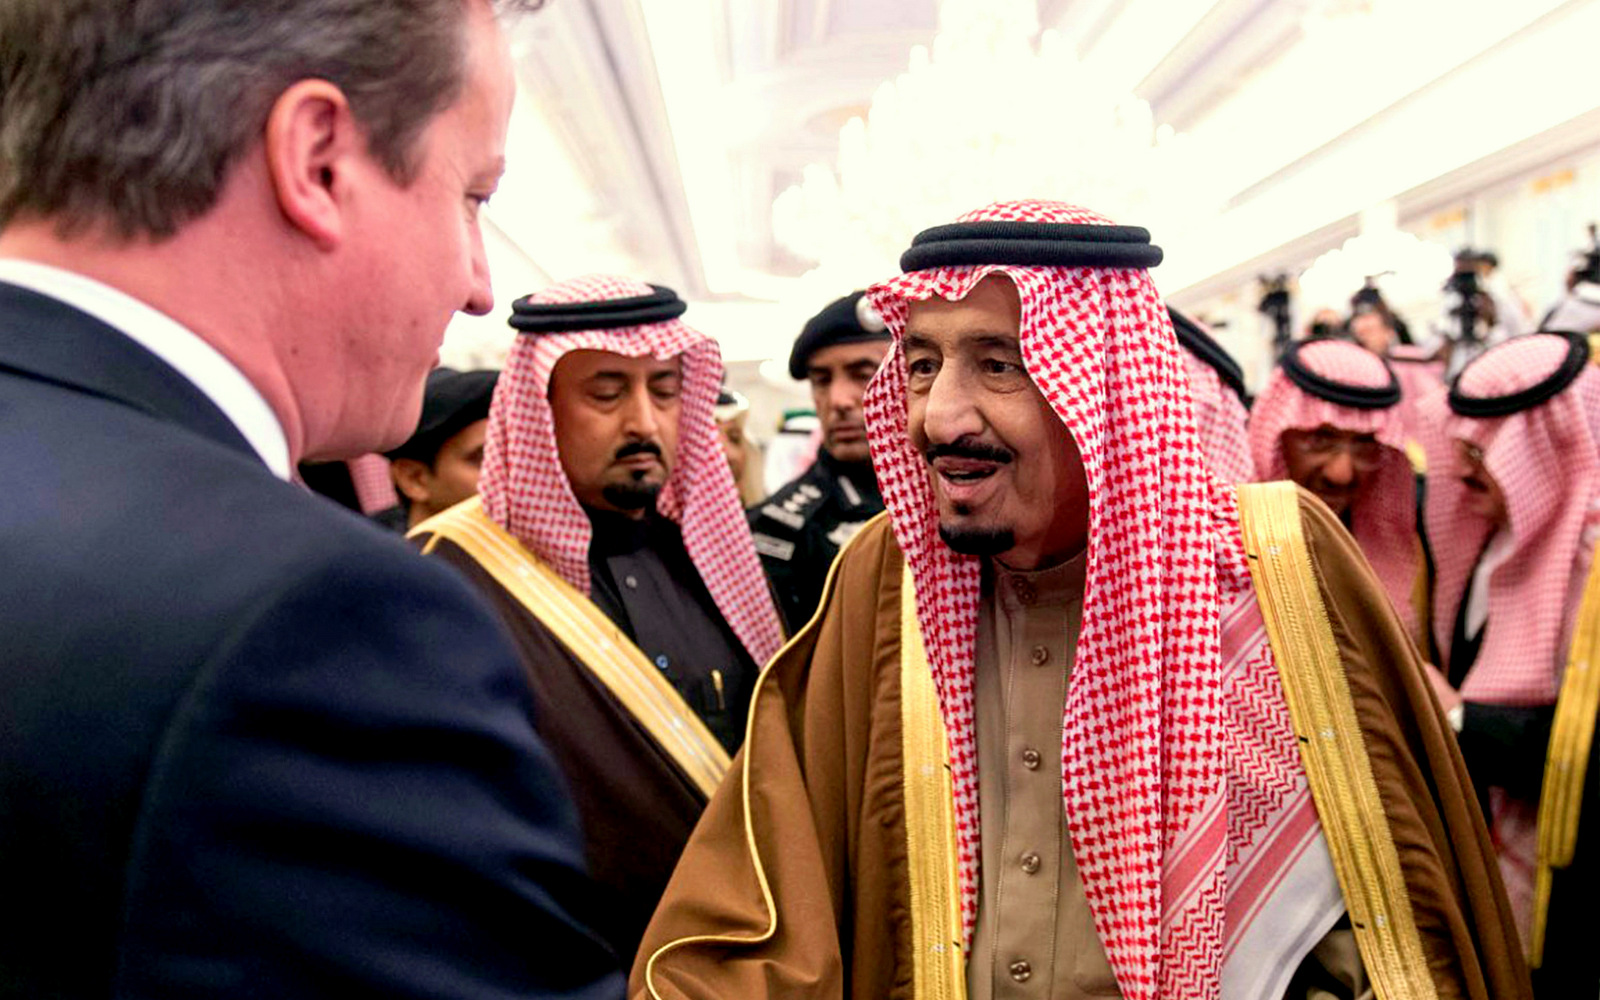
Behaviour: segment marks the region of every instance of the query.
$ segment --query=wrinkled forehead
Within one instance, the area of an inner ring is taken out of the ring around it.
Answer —
[[[608,350],[576,349],[568,351],[557,360],[551,374],[552,389],[558,383],[582,381],[595,378],[605,378],[631,381],[681,375],[683,359],[681,353],[657,358],[648,345],[641,343],[640,354],[626,354]]]
[[[1021,335],[1021,299],[1017,284],[1003,272],[986,276],[969,287],[951,290],[949,295],[934,294],[926,298],[907,300],[905,320],[897,333],[907,350],[935,346],[947,351],[960,346],[982,343],[1017,346]]]
[[[1293,427],[1285,428],[1281,436],[1285,438],[1315,438],[1330,442],[1336,441],[1354,444],[1369,443],[1378,443],[1378,436],[1369,430],[1327,421],[1311,427]]]

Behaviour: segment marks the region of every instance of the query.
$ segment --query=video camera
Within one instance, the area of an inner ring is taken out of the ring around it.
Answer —
[[[1484,289],[1479,276],[1478,268],[1483,259],[1483,254],[1465,247],[1455,255],[1454,270],[1443,286],[1446,302],[1446,313],[1457,320],[1459,325],[1458,340],[1476,342],[1483,338],[1479,330],[1479,321],[1484,315],[1483,303]]]

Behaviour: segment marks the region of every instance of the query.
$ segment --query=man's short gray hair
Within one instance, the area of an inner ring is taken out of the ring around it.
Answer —
[[[0,228],[21,217],[52,219],[66,233],[102,223],[123,237],[166,237],[213,206],[230,168],[257,142],[274,101],[295,81],[325,78],[342,89],[367,134],[370,151],[396,180],[407,184],[413,175],[417,140],[430,120],[459,97],[465,76],[467,0],[0,0]],[[498,0],[494,7],[538,7],[539,0]]]

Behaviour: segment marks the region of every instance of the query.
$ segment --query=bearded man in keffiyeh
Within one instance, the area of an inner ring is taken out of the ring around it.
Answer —
[[[1426,519],[1437,568],[1433,627],[1444,669],[1439,688],[1475,784],[1487,802],[1501,867],[1534,963],[1541,996],[1594,995],[1600,988],[1600,973],[1589,942],[1590,912],[1600,879],[1594,816],[1578,819],[1594,800],[1597,769],[1590,760],[1595,712],[1600,692],[1600,585],[1593,582],[1600,531],[1600,373],[1590,363],[1587,337],[1539,332],[1493,347],[1466,367],[1451,388],[1424,403],[1438,432],[1430,438]]]
[[[515,303],[511,325],[519,331],[490,408],[479,496],[424,522],[411,533],[425,552],[453,563],[491,599],[516,642],[541,712],[535,723],[568,775],[583,822],[590,872],[612,891],[600,929],[619,957],[631,957],[681,849],[740,741],[757,667],[775,653],[783,635],[742,510],[714,416],[722,370],[717,344],[678,319],[687,306],[670,290],[623,278],[591,276],[561,283]]]
[[[1527,986],[1484,828],[1420,665],[1387,601],[1334,517],[1291,485],[1223,487],[1202,459],[1177,341],[1146,269],[1160,259],[1147,234],[1061,203],[1000,203],[920,235],[900,262],[906,273],[868,291],[895,339],[866,399],[869,436],[887,510],[841,553],[818,615],[771,664],[756,688],[745,750],[697,829],[641,948],[630,985],[636,997],[997,997],[1268,998],[1314,996],[1527,996]]]
[[[1428,649],[1426,627],[1429,591],[1417,521],[1418,496],[1416,475],[1406,451],[1407,436],[1401,410],[1402,386],[1384,358],[1351,341],[1325,340],[1290,344],[1257,401],[1250,420],[1249,439],[1258,477],[1263,481],[1290,479],[1318,496],[1351,531],[1409,633],[1422,649]]]

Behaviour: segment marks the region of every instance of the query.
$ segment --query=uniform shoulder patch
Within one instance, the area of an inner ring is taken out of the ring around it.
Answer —
[[[792,559],[796,547],[794,542],[774,538],[765,534],[757,532],[752,535],[756,549],[759,554],[783,561],[788,561]]]
[[[767,503],[760,508],[760,513],[764,516],[795,531],[801,530],[805,524],[805,518],[801,513],[788,509],[786,505],[782,505],[775,503]]]

